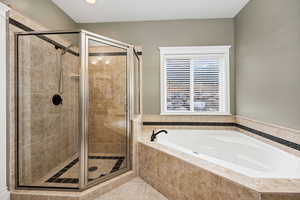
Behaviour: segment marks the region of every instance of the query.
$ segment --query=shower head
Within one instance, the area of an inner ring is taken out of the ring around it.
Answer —
[[[70,45],[62,50],[61,55],[64,55],[73,45],[74,44],[70,44]]]

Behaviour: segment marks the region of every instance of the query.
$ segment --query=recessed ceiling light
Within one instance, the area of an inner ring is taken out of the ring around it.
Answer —
[[[86,0],[87,3],[91,4],[95,4],[96,2],[96,0]]]

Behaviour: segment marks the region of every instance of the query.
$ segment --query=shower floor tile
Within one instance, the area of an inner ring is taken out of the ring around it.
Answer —
[[[46,186],[66,187],[76,187],[79,182],[79,157],[74,157],[63,164],[50,173],[45,177],[39,181],[36,185]],[[89,181],[99,178],[119,170],[124,167],[125,160],[124,156],[117,155],[97,154],[90,154],[89,156],[88,165],[89,169],[88,174]]]

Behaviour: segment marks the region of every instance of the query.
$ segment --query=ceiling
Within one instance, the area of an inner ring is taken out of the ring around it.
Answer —
[[[185,19],[201,19],[224,18],[232,18],[246,5],[249,0],[97,0],[96,4],[89,4],[84,0],[51,0],[77,23],[109,22],[134,21],[164,20]]]

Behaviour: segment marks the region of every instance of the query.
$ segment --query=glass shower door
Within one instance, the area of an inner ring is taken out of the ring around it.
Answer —
[[[79,153],[78,149],[79,125],[79,77],[80,55],[77,51],[79,32],[72,33],[66,32],[57,33],[53,32],[44,33],[32,32],[16,33],[16,72],[15,70],[16,94],[15,98],[16,104],[16,182],[17,187],[39,188],[56,188],[77,189],[79,186]],[[74,40],[66,40],[71,37]]]
[[[111,42],[88,36],[86,45],[88,50],[87,61],[88,93],[88,100],[87,113],[88,117],[87,132],[87,166],[87,183],[97,182],[101,179],[109,178],[126,170],[128,161],[128,139],[127,84],[127,49]]]

